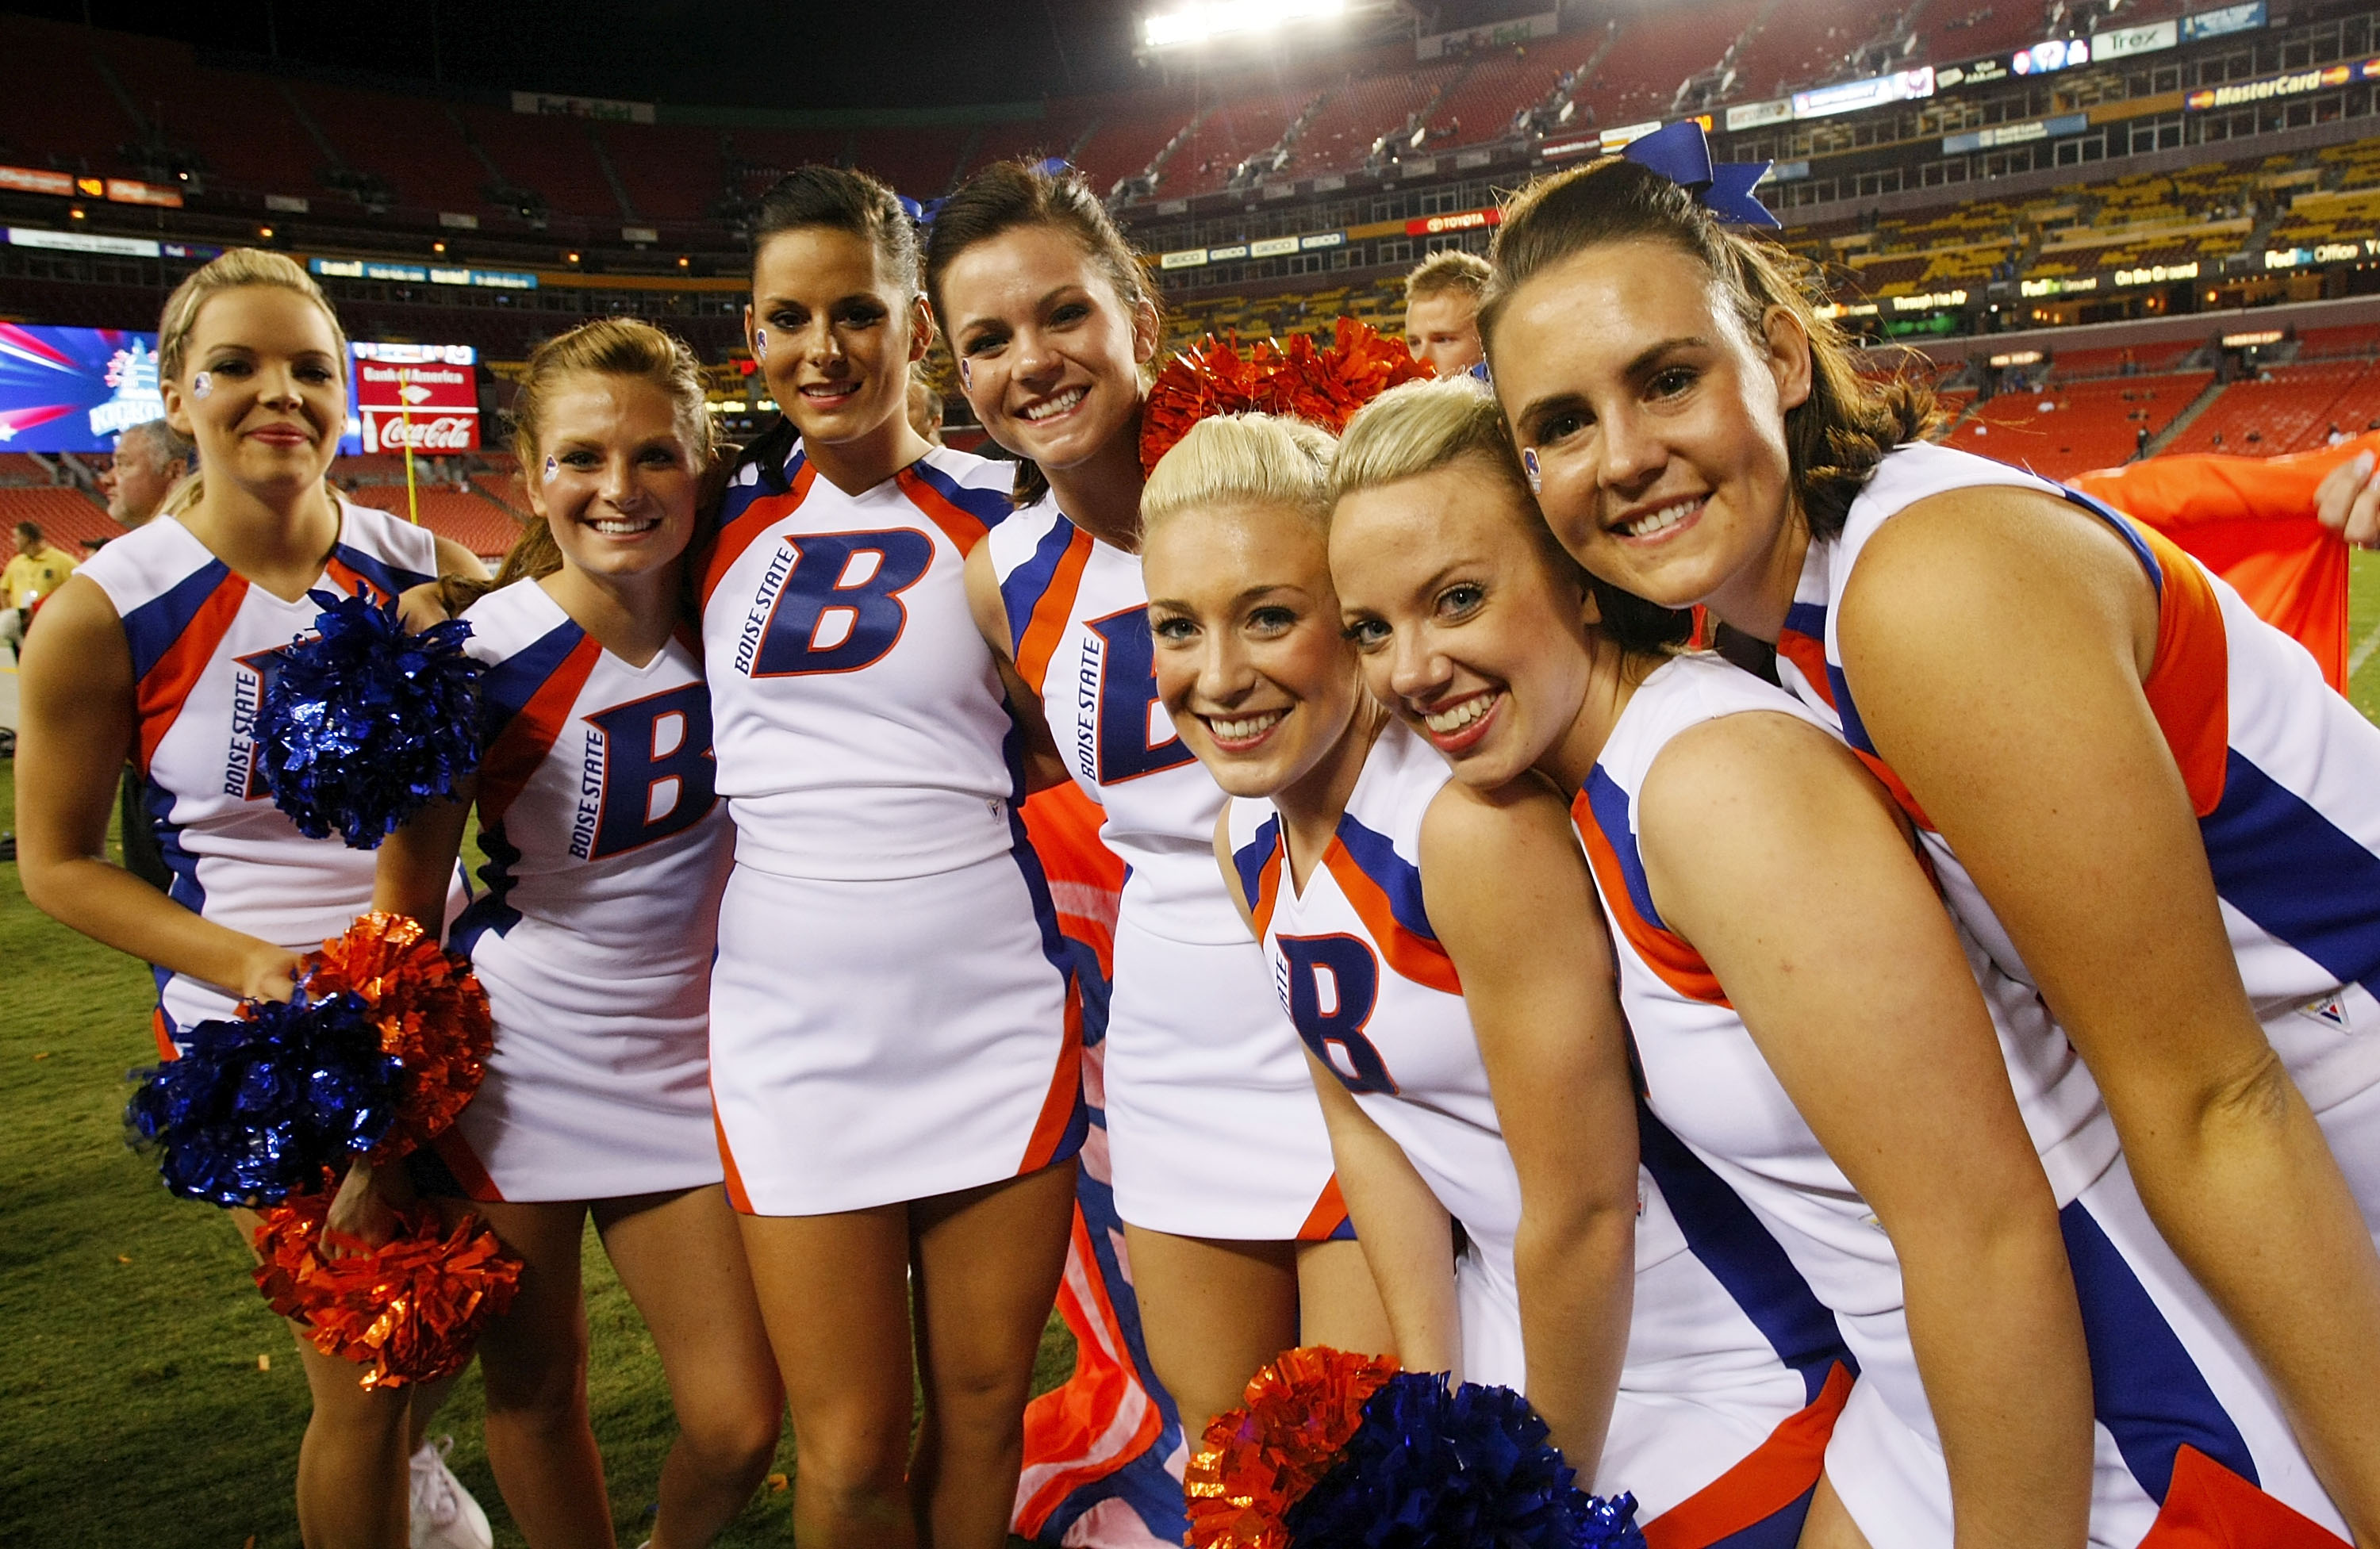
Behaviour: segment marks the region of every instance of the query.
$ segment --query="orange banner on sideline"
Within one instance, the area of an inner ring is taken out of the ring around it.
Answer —
[[[2156,528],[2229,583],[2260,616],[2294,636],[2313,654],[2331,686],[2344,694],[2347,681],[2349,551],[2341,537],[2321,526],[2314,517],[2316,488],[2332,468],[2368,449],[2380,455],[2380,432],[2367,432],[2329,449],[2266,458],[2215,454],[2166,455],[2076,477],[2070,484]]]

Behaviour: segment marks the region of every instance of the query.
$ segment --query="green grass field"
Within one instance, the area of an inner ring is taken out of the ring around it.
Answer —
[[[0,1546],[55,1549],[296,1549],[294,1464],[310,1402],[291,1338],[248,1279],[249,1255],[218,1211],[166,1195],[152,1163],[125,1145],[126,1072],[155,1059],[148,1022],[154,988],[145,967],[59,927],[26,903],[12,863],[0,865]],[[674,1422],[653,1347],[590,1234],[585,1263],[592,1348],[590,1398],[623,1547],[640,1543]],[[450,1463],[489,1511],[499,1544],[519,1549],[485,1461],[477,1368],[458,1381],[436,1424],[456,1437]],[[722,1545],[790,1543],[789,1494],[764,1488]],[[1073,1364],[1073,1340],[1053,1317],[1039,1360],[1036,1391],[1061,1382]],[[14,812],[13,767],[0,761],[0,812]],[[789,1477],[795,1465],[789,1434],[776,1467]]]
[[[286,1549],[298,1543],[291,1502],[296,1450],[309,1402],[289,1337],[247,1280],[248,1255],[215,1210],[167,1197],[149,1163],[124,1145],[125,1072],[154,1058],[147,1025],[152,984],[142,966],[70,934],[32,911],[10,865],[0,865],[0,1544],[58,1549]],[[595,1428],[606,1454],[623,1545],[638,1543],[674,1422],[650,1341],[592,1242],[587,1254]],[[517,1546],[484,1461],[476,1372],[459,1382],[438,1423],[457,1437],[452,1463],[496,1520],[498,1543]],[[2380,720],[2380,554],[2355,555],[2350,640],[2372,648],[2351,688],[2357,706]],[[785,1495],[764,1490],[722,1543],[738,1545],[789,1543]],[[1071,1342],[1054,1320],[1041,1357],[1041,1386],[1060,1380],[1072,1364]],[[13,812],[13,769],[0,761],[0,812]],[[789,1440],[778,1466],[793,1471]]]

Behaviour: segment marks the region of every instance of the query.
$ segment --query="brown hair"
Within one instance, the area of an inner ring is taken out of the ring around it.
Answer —
[[[1812,365],[1811,395],[1783,415],[1792,489],[1814,538],[1825,539],[1840,532],[1850,505],[1893,446],[1920,438],[1935,417],[1931,386],[1896,375],[1875,381],[1860,374],[1854,348],[1838,327],[1817,310],[1826,296],[1817,267],[1777,247],[1728,231],[1686,188],[1646,167],[1615,155],[1536,181],[1507,202],[1492,251],[1494,270],[1479,315],[1482,342],[1493,362],[1495,328],[1512,297],[1536,274],[1593,245],[1641,239],[1665,242],[1694,258],[1720,284],[1747,338],[1761,341],[1770,308],[1789,310],[1808,337]]]
[[[938,318],[945,313],[941,285],[950,265],[969,248],[1020,227],[1040,225],[1061,230],[1075,241],[1106,278],[1127,311],[1160,304],[1136,252],[1082,175],[1071,169],[1055,175],[1019,160],[994,163],[976,174],[949,197],[935,216],[926,242],[924,270],[927,292]],[[1049,488],[1046,477],[1031,460],[1019,460],[1013,498],[1019,507],[1039,500]]]
[[[1333,505],[1346,495],[1415,478],[1463,461],[1507,489],[1547,563],[1555,575],[1575,579],[1598,605],[1601,631],[1627,652],[1658,657],[1682,647],[1692,635],[1692,611],[1668,609],[1609,585],[1580,567],[1552,535],[1530,490],[1500,409],[1488,388],[1467,376],[1414,381],[1391,389],[1356,414],[1341,441],[1330,471],[1330,495]]]
[[[347,369],[348,342],[335,312],[318,284],[302,266],[285,255],[262,249],[232,248],[187,276],[169,296],[161,312],[157,355],[160,381],[180,381],[195,323],[205,303],[226,290],[261,285],[294,292],[320,308],[336,341],[337,368],[344,381]],[[160,514],[176,514],[193,508],[203,496],[202,480],[193,460],[189,476],[175,486],[161,504]]]
[[[1404,282],[1405,305],[1442,294],[1460,292],[1476,300],[1488,282],[1492,272],[1488,260],[1460,248],[1448,248],[1430,255],[1406,275]]]
[[[669,394],[699,470],[708,473],[716,460],[701,368],[689,346],[671,333],[634,317],[594,320],[540,344],[531,353],[514,397],[512,446],[525,488],[542,456],[548,405],[568,378],[581,374],[637,378]],[[548,520],[529,518],[492,580],[446,575],[439,582],[441,599],[451,617],[481,597],[521,579],[537,579],[560,570],[564,562]]]

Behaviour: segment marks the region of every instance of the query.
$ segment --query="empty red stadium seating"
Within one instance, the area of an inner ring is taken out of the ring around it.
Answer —
[[[2322,446],[2332,423],[2351,433],[2364,429],[2364,422],[2380,412],[2369,363],[2351,360],[2283,366],[2272,369],[2269,380],[2234,381],[2177,438],[2169,450],[2180,452],[2218,451],[2263,456]]]
[[[1098,117],[1075,158],[1102,195],[1117,181],[1139,175],[1191,117],[1193,110],[1185,97],[1160,98],[1157,103],[1132,112],[1114,103]],[[1178,166],[1170,168],[1160,197],[1177,197],[1176,180],[1186,181]]]
[[[451,489],[417,490],[420,523],[440,535],[455,539],[482,558],[493,558],[507,551],[519,532],[518,523],[506,509],[476,493],[458,492]],[[357,502],[404,514],[407,509],[407,494],[402,485],[373,485],[349,491]]]
[[[1872,39],[1889,23],[1868,0],[1797,0],[1791,6],[1777,6],[1739,51],[1731,64],[1734,77],[1724,91],[1731,99],[1777,97],[1826,78],[1849,52]]]
[[[2042,0],[1939,0],[1926,8],[1922,21],[1924,41],[1910,57],[1912,63],[1928,60],[1941,65],[2012,52],[2043,41],[2047,34],[2047,23]]]
[[[597,221],[617,222],[627,212],[605,178],[597,156],[591,126],[584,120],[524,115],[473,103],[457,104],[455,111],[509,185],[539,193],[553,212]]]
[[[1463,64],[1440,64],[1415,70],[1354,75],[1336,90],[1299,139],[1293,164],[1300,175],[1363,166],[1374,141],[1402,128],[1440,90],[1464,73]]]
[[[1050,103],[1044,117],[1022,119],[984,126],[965,161],[965,172],[969,174],[997,161],[1014,159],[1039,160],[1050,156],[1065,157],[1092,121],[1092,110],[1078,102]]]
[[[2047,478],[2061,479],[2093,469],[2119,465],[2134,457],[2143,429],[2155,438],[2204,390],[2213,373],[2200,371],[2142,377],[2104,379],[2035,391],[2006,393],[1972,408],[1949,438],[1954,447],[2028,468]]]
[[[78,489],[0,487],[0,522],[12,528],[18,522],[31,521],[42,528],[46,541],[79,559],[84,553],[86,541],[96,543],[122,536],[124,529],[115,524],[98,502]]]
[[[475,214],[488,208],[490,179],[443,104],[392,93],[291,80],[287,90],[334,148],[344,164],[377,177],[393,191],[399,205],[412,210]]]
[[[960,126],[863,129],[856,134],[852,163],[907,196],[921,201],[943,195],[952,185],[971,131]]]
[[[107,175],[140,176],[143,173],[118,151],[138,139],[137,127],[126,114],[97,67],[89,30],[16,15],[0,15],[0,56],[7,60],[7,86],[0,91],[0,146],[11,163]]]
[[[686,126],[602,124],[594,127],[636,213],[644,221],[695,222],[706,218],[729,189],[719,130]]]
[[[1602,44],[1602,33],[1591,31],[1536,41],[1530,45],[1495,50],[1473,56],[1464,74],[1448,87],[1427,119],[1433,141],[1442,140],[1449,147],[1489,143],[1508,138],[1516,114],[1543,103],[1564,73],[1583,66]]]
[[[1607,127],[1658,118],[1668,111],[1678,87],[1689,78],[1716,65],[1722,53],[1759,12],[1759,0],[1727,0],[1694,9],[1653,6],[1625,23],[1578,96],[1582,110],[1592,112],[1593,121]]]

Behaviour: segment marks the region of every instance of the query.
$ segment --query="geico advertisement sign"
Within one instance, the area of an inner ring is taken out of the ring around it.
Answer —
[[[402,451],[409,445],[416,454],[437,454],[474,450],[479,446],[477,412],[415,415],[408,419],[394,410],[366,407],[361,410],[363,451],[368,454]]]

